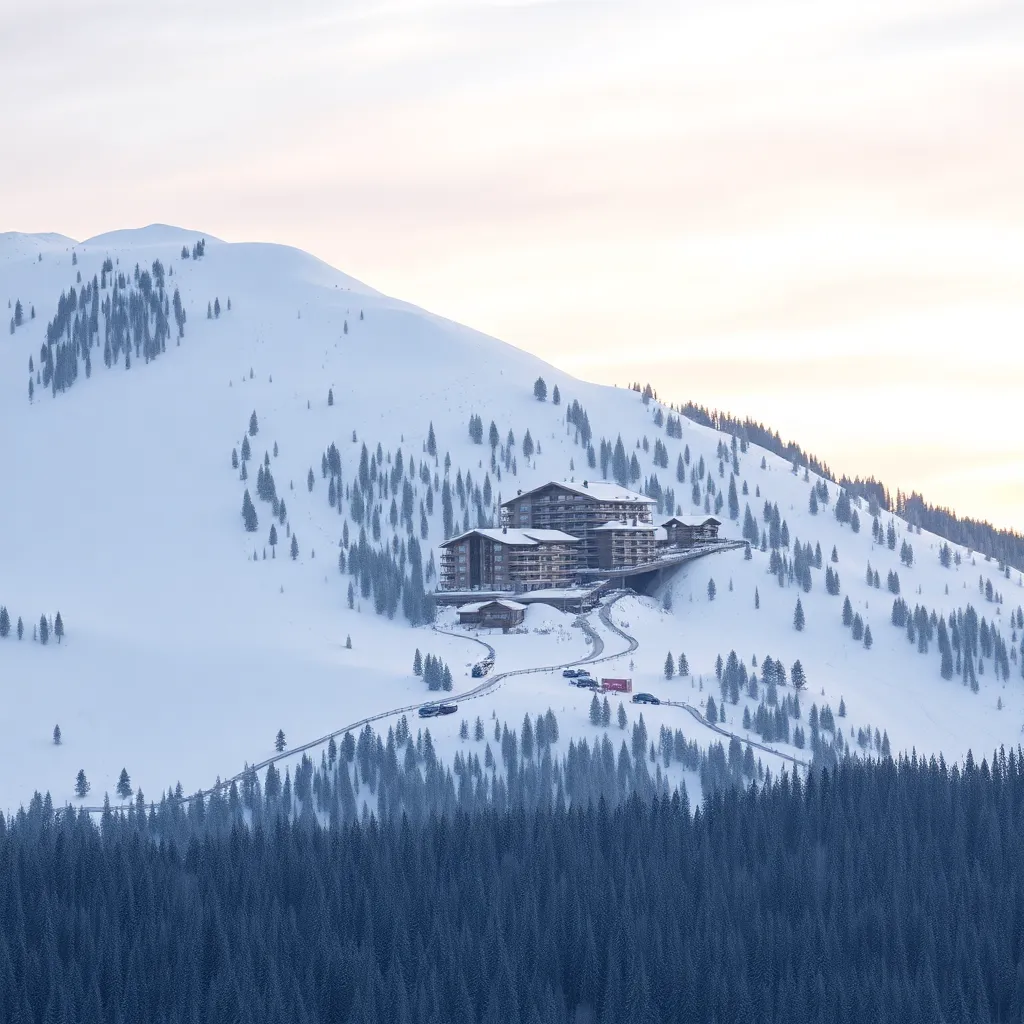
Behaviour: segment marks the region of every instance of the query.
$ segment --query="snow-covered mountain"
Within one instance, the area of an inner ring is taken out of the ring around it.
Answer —
[[[0,695],[5,731],[0,809],[14,808],[39,788],[63,803],[83,767],[96,795],[113,791],[122,766],[148,797],[179,781],[188,792],[271,755],[278,728],[293,747],[381,710],[426,700],[426,686],[410,669],[417,649],[448,662],[462,691],[480,649],[471,641],[379,614],[351,577],[338,558],[358,536],[348,493],[332,506],[321,462],[332,444],[338,449],[343,489],[357,479],[363,445],[399,487],[412,486],[412,530],[389,522],[393,493],[381,498],[381,543],[422,536],[424,565],[436,564],[444,534],[441,490],[448,462],[456,525],[478,520],[472,497],[464,510],[454,486],[469,474],[491,516],[500,498],[550,479],[598,477],[566,412],[578,401],[592,429],[594,449],[619,437],[640,466],[639,489],[655,475],[685,515],[723,499],[724,534],[741,537],[747,508],[766,535],[765,502],[777,505],[790,543],[776,555],[793,564],[797,540],[823,555],[808,571],[812,587],[769,573],[772,550],[720,554],[683,566],[658,595],[620,600],[612,614],[641,644],[603,673],[632,675],[635,688],[704,708],[708,693],[721,700],[715,662],[735,650],[747,676],[761,673],[765,655],[807,672],[802,728],[812,703],[848,711],[838,724],[855,750],[858,730],[886,732],[892,747],[956,757],[1019,741],[1024,717],[1020,648],[1021,575],[954,547],[948,568],[939,563],[943,541],[882,513],[879,527],[895,531],[895,546],[874,540],[870,510],[855,500],[861,531],[835,519],[836,485],[812,516],[809,497],[819,479],[760,449],[683,419],[680,438],[664,430],[669,409],[633,391],[585,384],[520,350],[386,296],[298,250],[267,244],[227,244],[200,232],[156,225],[76,242],[58,235],[0,235],[0,297],[22,321],[0,337],[0,599],[11,617],[11,634],[0,641]],[[517,721],[552,707],[560,719],[561,743],[597,732],[588,720],[589,693],[567,687],[559,672],[514,677],[430,727],[440,751],[455,749],[462,717]],[[960,675],[942,678],[937,624],[925,654],[892,621],[892,572],[912,613],[918,604],[944,618],[970,604],[985,621],[975,690]],[[560,663],[587,654],[587,641],[568,614],[533,606],[525,634],[491,637],[500,670]],[[58,347],[80,337],[77,374],[58,359],[59,390],[45,383],[41,351],[60,308]],[[704,745],[722,738],[676,707],[644,708],[648,733],[666,724]],[[104,356],[115,285],[122,301],[124,332],[145,320],[148,343]],[[725,728],[742,736],[760,701],[743,692],[725,703]],[[257,476],[265,460],[287,512],[282,522],[257,495]],[[40,618],[61,612],[63,642],[32,642]],[[844,598],[873,635],[870,650],[841,622]],[[666,653],[685,654],[691,674],[665,680]],[[256,414],[246,481],[233,464]],[[240,508],[248,488],[260,523],[246,532]],[[735,456],[738,518],[730,520],[728,496]],[[173,299],[177,291],[186,318],[179,344]],[[826,570],[839,573],[839,595],[826,593]],[[484,441],[473,443],[468,424],[480,416]],[[493,421],[499,438],[493,469],[488,432]],[[537,377],[546,380],[548,401],[533,397]],[[594,617],[611,652],[618,640]],[[522,452],[527,430],[537,449],[531,459]],[[911,567],[899,558],[905,542],[914,548]],[[276,551],[268,544],[271,522],[280,533]],[[806,627],[793,628],[798,597]],[[432,427],[438,455],[426,452]],[[867,584],[868,563],[882,587]]]

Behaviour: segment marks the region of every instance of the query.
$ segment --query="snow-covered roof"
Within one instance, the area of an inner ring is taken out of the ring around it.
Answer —
[[[580,483],[561,481],[550,481],[519,494],[514,498],[502,503],[504,506],[521,497],[532,494],[547,487],[554,486],[578,495],[602,502],[618,502],[649,505],[657,504],[656,500],[629,490],[613,482],[605,481],[587,481]]]
[[[552,529],[479,528],[468,531],[443,543],[442,547],[450,546],[473,534],[506,545],[531,547],[547,543],[578,543],[578,538],[562,531]]]
[[[458,607],[457,612],[470,614],[479,612],[486,607],[497,604],[510,611],[525,611],[526,605],[520,603],[512,600],[504,599],[494,599],[485,601],[469,603]]]
[[[662,525],[666,527],[672,524],[676,524],[689,527],[699,527],[710,524],[718,525],[722,525],[720,521],[713,517],[709,516],[690,516],[680,515],[671,517],[663,521]]]
[[[614,521],[610,521],[596,528],[596,531],[623,532],[641,532],[654,533],[656,528],[651,524],[647,523],[641,523]]]

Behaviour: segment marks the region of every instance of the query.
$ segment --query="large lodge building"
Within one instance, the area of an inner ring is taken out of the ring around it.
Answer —
[[[488,589],[519,592],[572,586],[580,569],[622,569],[655,561],[661,547],[686,547],[717,538],[719,521],[709,517],[673,517],[657,527],[651,515],[657,501],[612,483],[584,481],[580,484],[554,481],[518,494],[501,505],[501,528],[481,528],[468,531],[441,544],[440,588],[449,591]]]
[[[510,527],[558,529],[577,537],[580,542],[578,550],[580,568],[601,568],[597,529],[612,521],[636,522],[653,526],[652,511],[657,502],[653,499],[606,481],[595,482],[583,481],[583,484],[551,482],[519,494],[502,504],[502,523]]]

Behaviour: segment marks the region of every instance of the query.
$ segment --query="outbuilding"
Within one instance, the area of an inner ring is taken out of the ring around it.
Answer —
[[[662,522],[661,526],[666,531],[665,542],[668,546],[687,548],[704,542],[717,540],[721,522],[712,516],[674,516]]]
[[[460,625],[476,625],[488,628],[501,628],[506,630],[523,624],[526,608],[524,604],[508,599],[501,598],[486,601],[469,603],[461,606],[457,609]]]

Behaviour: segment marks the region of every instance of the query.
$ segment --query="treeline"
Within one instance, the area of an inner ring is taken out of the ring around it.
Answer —
[[[743,443],[753,443],[794,464],[805,468],[836,483],[851,495],[862,497],[872,506],[872,516],[882,509],[905,519],[911,526],[929,531],[949,541],[997,560],[1001,567],[1009,565],[1024,572],[1024,534],[1008,529],[998,529],[987,521],[958,516],[949,508],[933,505],[915,491],[908,495],[897,489],[894,499],[888,487],[874,478],[836,476],[825,462],[805,451],[795,442],[782,440],[778,433],[749,418],[742,419],[689,402],[672,408],[694,422],[740,437]]]
[[[48,618],[45,614],[41,614],[37,624],[33,626],[33,634],[32,639],[44,645],[48,644],[50,637],[54,637],[58,643],[62,642],[65,632],[63,620],[58,610],[55,618]],[[25,626],[21,616],[17,616],[16,625],[6,607],[0,605],[0,639],[5,639],[13,632],[19,641],[23,639],[25,632]]]
[[[1011,638],[1009,646],[994,621],[990,623],[970,605],[945,615],[917,604],[912,610],[905,598],[897,597],[893,603],[890,620],[893,626],[904,631],[908,643],[915,645],[919,654],[927,655],[934,642],[939,656],[939,672],[944,680],[952,680],[955,675],[976,694],[980,688],[977,676],[986,674],[985,661],[991,662],[989,670],[997,681],[1009,681],[1012,663],[1015,667],[1018,662],[1017,640],[1019,630],[1024,630],[1024,611],[1019,605],[1010,615]],[[1024,657],[1020,661],[1020,674],[1024,677]]]
[[[141,269],[136,263],[132,277],[126,277],[107,257],[100,272],[77,290],[74,286],[60,296],[55,314],[46,326],[46,342],[40,347],[38,367],[29,361],[29,401],[33,400],[37,386],[50,388],[53,395],[67,390],[78,380],[80,372],[91,377],[93,349],[102,349],[102,358],[107,369],[118,364],[131,369],[132,356],[147,363],[166,350],[173,318],[179,340],[183,337],[186,314],[177,288],[170,297],[166,289],[166,271],[160,260],[155,260],[149,269]],[[80,271],[76,282],[81,285]]]
[[[940,759],[842,763],[836,770],[714,796],[692,815],[682,795],[514,809],[485,808],[410,819],[352,821],[321,829],[301,816],[215,830],[185,827],[180,842],[154,841],[139,820],[109,815],[98,828],[85,815],[55,814],[39,800],[0,830],[0,1018],[12,1021],[284,1022],[511,1024],[590,1022],[732,1021],[763,1024],[1016,1021],[1024,1018],[1024,769],[1020,751],[950,768]]]

